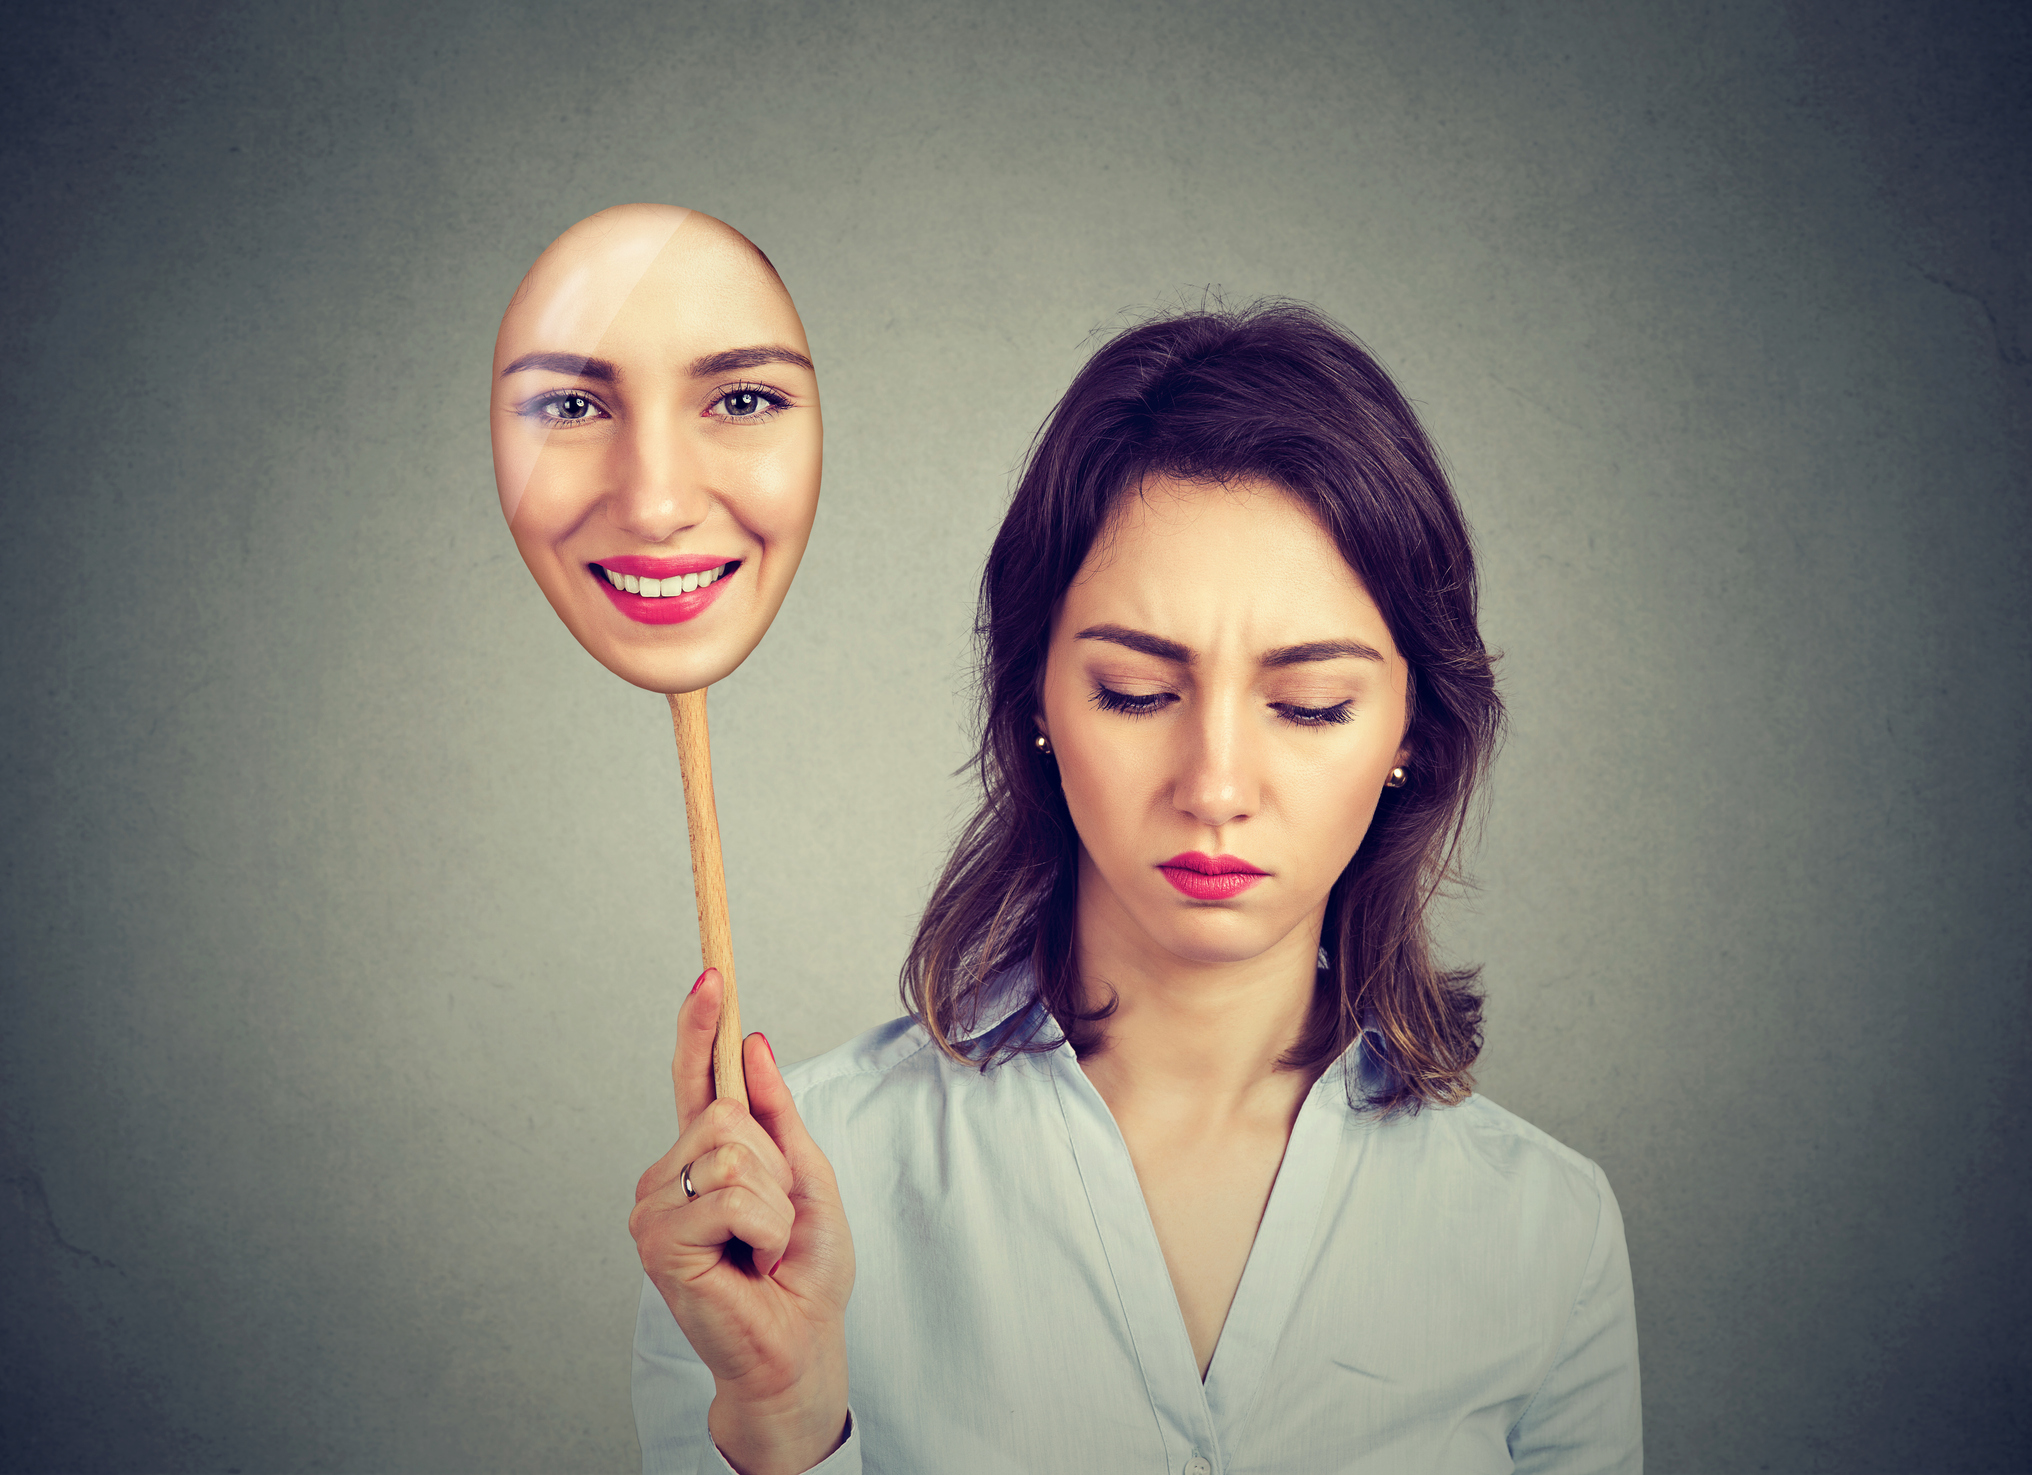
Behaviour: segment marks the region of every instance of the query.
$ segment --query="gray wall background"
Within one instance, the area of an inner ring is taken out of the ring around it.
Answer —
[[[893,1015],[895,967],[965,797],[970,593],[1019,453],[1091,343],[1126,310],[1286,293],[1336,314],[1398,374],[1449,457],[1485,556],[1486,617],[1514,713],[1471,898],[1445,913],[1449,949],[1488,965],[1487,1093],[1603,1163],[1622,1197],[1638,1284],[1651,1467],[1663,1471],[2027,1470],[2028,674],[2028,23],[2022,6],[1365,4],[584,4],[78,6],[14,16],[5,53],[4,804],[4,1022],[0,1022],[0,1460],[10,1470],[624,1470],[637,1460],[626,1390],[636,1263],[624,1223],[634,1177],[672,1138],[666,1069],[674,1007],[696,968],[678,783],[664,708],[586,659],[539,598],[497,514],[483,410],[492,330],[518,274],[557,229],[607,203],[665,199],[721,215],[765,247],[794,291],[823,372],[829,472],[811,555],[769,640],[713,697],[720,800],[747,1018],[794,1059]]]

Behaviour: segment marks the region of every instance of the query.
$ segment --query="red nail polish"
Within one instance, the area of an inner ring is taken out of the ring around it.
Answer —
[[[757,1036],[762,1039],[766,1050],[768,1051],[770,1059],[773,1065],[775,1059],[772,1048],[769,1043],[765,1035],[758,1031]]]
[[[697,990],[702,983],[705,976],[705,971],[702,971],[694,983],[688,995],[695,994]]]

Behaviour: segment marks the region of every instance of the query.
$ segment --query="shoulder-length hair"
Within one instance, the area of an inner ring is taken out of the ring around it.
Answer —
[[[1406,785],[1385,790],[1363,842],[1329,893],[1313,1008],[1283,1068],[1312,1068],[1338,1057],[1365,1028],[1382,1035],[1386,1083],[1366,1104],[1388,1111],[1464,1100],[1482,1040],[1478,969],[1444,970],[1431,957],[1425,912],[1455,868],[1473,797],[1503,727],[1491,656],[1480,639],[1470,534],[1435,453],[1408,404],[1373,358],[1344,329],[1305,305],[1273,301],[1242,310],[1205,310],[1147,322],[1110,340],[1086,363],[1037,435],[982,575],[976,624],[982,712],[975,766],[983,793],[930,898],[900,977],[904,1003],[946,1053],[988,1067],[1018,1050],[1055,1048],[1059,1041],[997,1037],[968,1045],[999,973],[1027,962],[1042,1002],[1077,1052],[1092,1050],[1114,1005],[1085,1010],[1074,945],[1078,840],[1054,766],[1033,745],[1050,631],[1059,603],[1120,499],[1154,477],[1226,483],[1260,479],[1296,498],[1316,516],[1377,605],[1409,667]]]

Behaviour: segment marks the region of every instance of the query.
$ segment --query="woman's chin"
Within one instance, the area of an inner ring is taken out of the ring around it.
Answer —
[[[1241,918],[1230,912],[1215,914],[1202,912],[1186,921],[1172,920],[1170,925],[1152,931],[1165,951],[1182,962],[1199,966],[1214,966],[1247,963],[1269,952],[1280,938],[1255,918]]]

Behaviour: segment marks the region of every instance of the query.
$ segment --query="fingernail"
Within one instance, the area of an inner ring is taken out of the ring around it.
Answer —
[[[703,982],[706,973],[703,970],[694,983],[688,995],[695,994],[697,990]]]
[[[775,1058],[773,1053],[773,1049],[770,1045],[765,1035],[758,1031],[757,1036],[762,1039],[766,1050],[768,1051],[771,1062],[774,1063]]]
[[[787,1256],[787,1251],[785,1255],[780,1255],[778,1260],[771,1268],[768,1274],[770,1278],[773,1278]]]

